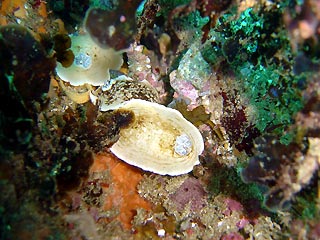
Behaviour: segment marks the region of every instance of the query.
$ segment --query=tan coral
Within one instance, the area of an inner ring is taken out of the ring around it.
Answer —
[[[111,147],[111,151],[118,157],[129,164],[136,166],[145,170],[164,175],[178,175],[187,173],[191,171],[195,165],[199,164],[199,160],[198,156],[202,153],[204,146],[203,139],[198,129],[184,118],[181,113],[176,110],[169,108],[159,104],[146,101],[139,99],[133,99],[120,105],[118,109],[133,111],[134,115],[134,122],[127,128],[121,129],[119,140]]]

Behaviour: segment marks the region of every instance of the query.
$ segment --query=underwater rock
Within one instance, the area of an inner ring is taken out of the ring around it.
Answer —
[[[53,71],[55,66],[55,60],[51,57],[49,57],[43,46],[34,38],[32,34],[27,28],[17,25],[11,24],[13,25],[1,26],[0,29],[0,56],[3,61],[1,62],[0,67],[1,72],[5,73],[11,80],[10,82],[18,92],[24,103],[30,108],[33,101],[43,102],[43,94],[48,92],[50,81],[50,75]],[[23,52],[21,49],[23,45]]]
[[[203,187],[198,179],[194,178],[187,178],[177,190],[177,191],[170,195],[170,199],[176,204],[177,208],[179,211],[183,211],[187,205],[187,204],[191,203],[190,207],[192,211],[197,211],[201,210],[205,205],[206,207],[206,200],[205,202],[206,193]]]
[[[201,135],[198,129],[184,118],[181,113],[176,110],[168,108],[162,105],[138,99],[133,99],[118,106],[118,110],[131,110],[134,114],[134,122],[127,127],[120,130],[120,138],[110,149],[116,156],[128,163],[143,169],[149,171],[164,175],[180,175],[192,171],[193,167],[200,163],[198,157],[202,152],[204,148],[204,143]]]
[[[12,24],[5,26],[0,26],[0,98],[1,102],[0,109],[1,122],[0,139],[0,145],[7,149],[13,149],[17,150],[22,145],[28,144],[32,137],[33,131],[33,125],[37,118],[37,114],[46,103],[46,95],[49,89],[50,77],[55,67],[55,59],[49,56],[42,44],[36,40],[28,29],[18,25]]]
[[[99,91],[93,92],[92,91],[91,98],[94,103],[96,98],[98,99],[100,111],[106,111],[111,110],[117,108],[119,104],[132,99],[139,99],[146,100],[152,102],[159,102],[159,95],[157,91],[146,81],[137,81],[127,77],[123,75],[119,76],[119,77],[112,79],[101,87],[102,93],[99,93]]]
[[[166,99],[168,94],[165,88],[166,88],[165,83],[162,77],[162,75],[166,74],[167,68],[167,64],[163,61],[159,62],[156,59],[156,55],[151,51],[147,49],[142,45],[136,46],[132,45],[126,53],[128,58],[128,64],[129,76],[136,80],[143,81],[147,81],[156,89],[159,94],[160,102],[164,103]]]
[[[180,97],[190,104],[189,108],[192,109],[200,105],[200,101],[201,97],[207,95],[206,85],[208,81],[211,74],[210,66],[209,65],[202,56],[202,55],[199,51],[199,46],[195,42],[188,50],[183,56],[181,60],[177,69],[177,70],[172,71],[169,75],[171,87],[176,91],[175,96],[176,98]]]
[[[286,209],[290,206],[290,202],[296,194],[309,184],[313,176],[319,168],[319,154],[317,153],[319,149],[319,140],[315,138],[309,138],[309,145],[307,150],[307,143],[303,142],[299,144],[293,142],[288,145],[282,144],[271,136],[265,136],[257,139],[255,143],[257,152],[254,157],[251,158],[247,167],[242,170],[241,174],[243,182],[254,182],[262,185],[268,188],[265,194],[265,200],[264,204],[271,210],[275,211],[279,209]]]
[[[136,0],[132,1],[119,1],[119,5],[110,11],[99,8],[92,8],[87,11],[86,16],[84,23],[85,28],[95,42],[102,47],[111,47],[117,50],[120,50],[129,47],[130,43],[133,42],[136,27],[135,16],[135,12],[138,5],[140,4],[141,0]]]

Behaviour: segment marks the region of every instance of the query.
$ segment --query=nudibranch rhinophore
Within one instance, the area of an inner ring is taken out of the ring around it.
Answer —
[[[128,126],[120,130],[120,138],[110,149],[117,157],[130,164],[149,171],[163,175],[178,175],[185,174],[191,171],[195,165],[199,164],[199,156],[202,152],[204,148],[204,144],[202,136],[198,129],[191,123],[185,119],[179,111],[164,106],[160,104],[139,99],[132,99],[121,104],[115,109],[131,111],[134,113],[134,121]]]

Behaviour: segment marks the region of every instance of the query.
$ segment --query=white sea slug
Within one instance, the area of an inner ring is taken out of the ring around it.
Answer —
[[[111,48],[104,49],[99,46],[92,40],[88,34],[77,35],[71,36],[71,43],[72,41],[71,49],[75,57],[73,62],[70,67],[64,67],[59,63],[57,63],[56,71],[58,76],[64,81],[68,82],[74,86],[79,86],[85,84],[89,84],[95,86],[101,86],[110,79],[109,69],[119,70],[123,62],[122,56],[121,52],[118,52]]]
[[[145,170],[164,175],[179,175],[187,173],[191,171],[195,165],[199,164],[199,156],[202,152],[204,148],[204,144],[203,139],[199,131],[195,126],[185,119],[179,111],[166,107],[160,104],[139,99],[133,99],[120,104],[116,109],[131,110],[134,114],[134,120],[132,124],[125,128],[120,130],[120,138],[110,149],[117,157],[130,164],[136,166]]]

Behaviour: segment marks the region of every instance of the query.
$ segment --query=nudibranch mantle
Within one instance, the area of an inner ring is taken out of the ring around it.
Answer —
[[[119,139],[110,149],[117,157],[130,164],[151,172],[163,175],[178,175],[185,174],[191,171],[195,165],[199,164],[199,156],[202,152],[204,148],[204,144],[202,136],[198,129],[191,123],[185,119],[179,111],[164,106],[160,104],[139,99],[132,99],[121,104],[115,109],[131,111],[134,113],[134,122],[129,126],[120,130],[120,135]]]

